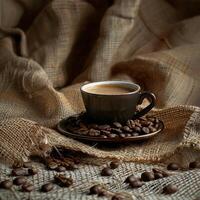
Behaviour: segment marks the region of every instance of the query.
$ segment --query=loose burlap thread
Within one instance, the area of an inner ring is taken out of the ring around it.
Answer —
[[[97,180],[109,185],[110,189],[127,192],[139,199],[194,199],[199,193],[199,170],[180,173],[161,182],[150,183],[138,190],[131,191],[121,182],[125,175],[133,172],[137,173],[154,167],[152,163],[177,161],[185,166],[199,156],[200,144],[199,107],[187,106],[176,106],[183,104],[199,106],[199,95],[200,87],[198,62],[199,64],[199,15],[200,3],[174,1],[156,0],[147,1],[141,0],[90,1],[80,0],[76,1],[68,0],[37,1],[33,0],[0,1],[0,125],[0,158],[9,163],[25,160],[38,149],[40,144],[47,143],[53,146],[61,145],[70,150],[80,151],[95,158],[112,159],[119,159],[132,162],[124,164],[117,172],[119,179],[115,177],[111,180],[100,178],[98,173],[99,167],[91,166],[84,166],[78,171],[69,173],[85,184]],[[133,143],[121,145],[114,148],[96,145],[92,146],[65,137],[53,129],[62,118],[81,112],[84,108],[79,89],[81,84],[85,81],[99,81],[108,79],[133,81],[139,83],[143,90],[153,91],[157,97],[157,109],[150,113],[161,119],[165,125],[164,131],[152,139],[139,144]],[[73,191],[57,188],[55,195],[50,193],[49,198],[94,199],[82,193],[83,188],[75,185]],[[4,199],[18,198],[25,198],[39,199],[48,197],[38,192],[27,195],[15,191],[13,192],[3,192]],[[171,182],[179,184],[181,188],[180,192],[170,197],[161,195],[161,186]],[[41,173],[32,180],[39,186],[53,176],[53,172],[48,172],[41,167]],[[9,170],[2,166],[2,180]],[[137,164],[133,162],[150,163],[148,164]]]

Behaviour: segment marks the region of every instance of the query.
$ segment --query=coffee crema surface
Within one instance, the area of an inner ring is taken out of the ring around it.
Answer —
[[[112,84],[106,85],[108,84],[103,85],[103,84],[101,85],[97,85],[86,88],[85,91],[89,93],[98,94],[113,95],[117,95],[124,94],[136,91],[136,90],[127,86]]]

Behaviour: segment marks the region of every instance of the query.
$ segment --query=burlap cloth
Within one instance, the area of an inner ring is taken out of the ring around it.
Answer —
[[[26,160],[43,143],[48,143],[52,145],[63,145],[65,148],[85,153],[100,158],[118,158],[132,163],[124,163],[111,179],[99,177],[100,166],[86,165],[74,172],[65,172],[78,180],[71,190],[58,188],[53,192],[43,194],[37,191],[27,194],[14,190],[9,192],[1,191],[0,199],[97,199],[93,196],[87,196],[85,193],[94,182],[99,181],[108,185],[110,190],[126,192],[136,199],[195,199],[200,193],[200,170],[177,172],[174,176],[150,182],[138,190],[131,190],[123,183],[124,177],[132,173],[138,173],[152,168],[157,163],[169,162],[175,160],[184,166],[200,156],[200,113],[199,102],[200,85],[199,54],[200,32],[199,25],[200,1],[196,0],[173,1],[169,0],[118,0],[112,1],[98,0],[43,0],[0,0],[0,154],[1,160],[11,163],[17,160]],[[154,92],[157,97],[157,109],[151,112],[165,122],[165,129],[162,133],[150,140],[139,144],[132,143],[111,148],[96,145],[92,146],[65,137],[53,130],[60,119],[78,113],[84,109],[79,90],[80,85],[86,81],[99,81],[101,80],[124,80],[138,82],[143,89]],[[39,187],[45,182],[52,179],[54,172],[48,172],[42,166],[39,175],[33,178],[33,182]],[[170,196],[161,195],[161,189],[167,183],[177,183],[180,188],[179,192]],[[0,180],[4,179],[10,169],[2,163],[1,167]]]

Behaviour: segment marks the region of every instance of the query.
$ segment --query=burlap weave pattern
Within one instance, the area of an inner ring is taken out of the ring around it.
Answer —
[[[176,106],[185,104],[199,106],[200,89],[199,50],[199,15],[200,1],[194,1],[148,0],[117,0],[113,1],[107,0],[49,0],[0,0],[0,153],[1,159],[11,163],[17,160],[27,160],[28,156],[43,142],[48,142],[52,145],[62,145],[69,149],[80,151],[101,158],[118,158],[128,161],[137,161],[149,163],[174,160],[178,160],[184,165],[198,157],[200,148],[200,108],[191,106]],[[79,90],[80,85],[86,81],[109,80],[133,81],[139,83],[143,89],[154,92],[157,97],[157,109],[151,112],[164,121],[165,130],[155,138],[140,144],[132,144],[122,145],[112,148],[98,146],[92,147],[61,135],[53,129],[62,118],[78,113],[84,109]],[[186,172],[169,178],[169,182],[175,182],[181,185],[187,184],[187,188],[183,186],[180,192],[173,197],[164,197],[160,194],[161,186],[158,180],[153,188],[148,185],[134,192],[138,199],[192,199],[199,194],[199,184],[200,176],[198,171]],[[89,199],[94,198],[79,194],[81,190],[78,185],[72,193],[64,189],[60,198]],[[43,184],[43,176],[52,176],[51,172],[42,171],[35,181],[39,184]],[[114,189],[127,189],[120,181],[115,183],[111,181],[110,187]],[[83,182],[90,182],[93,178],[89,177],[83,178],[87,172],[84,167],[80,171]],[[124,164],[124,168],[130,168],[135,171],[138,164]],[[37,193],[30,194],[33,199],[41,199],[41,194]],[[146,164],[139,164],[142,171],[151,166]],[[4,194],[5,199],[12,199],[12,193]],[[119,177],[124,177],[124,169],[119,170]],[[90,166],[90,171],[97,170],[95,166]],[[55,199],[59,196],[48,196]],[[4,178],[4,172],[0,178]]]

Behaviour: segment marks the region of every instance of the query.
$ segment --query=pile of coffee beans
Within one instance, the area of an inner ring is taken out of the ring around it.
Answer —
[[[116,122],[109,124],[101,124],[91,123],[90,121],[85,114],[80,114],[82,115],[71,117],[69,118],[66,124],[66,129],[71,132],[74,133],[82,135],[94,137],[109,138],[121,138],[134,137],[136,136],[149,134],[158,131],[160,128],[160,122],[157,118],[148,116],[145,116],[135,120],[129,119],[126,123],[122,124],[123,123]]]

